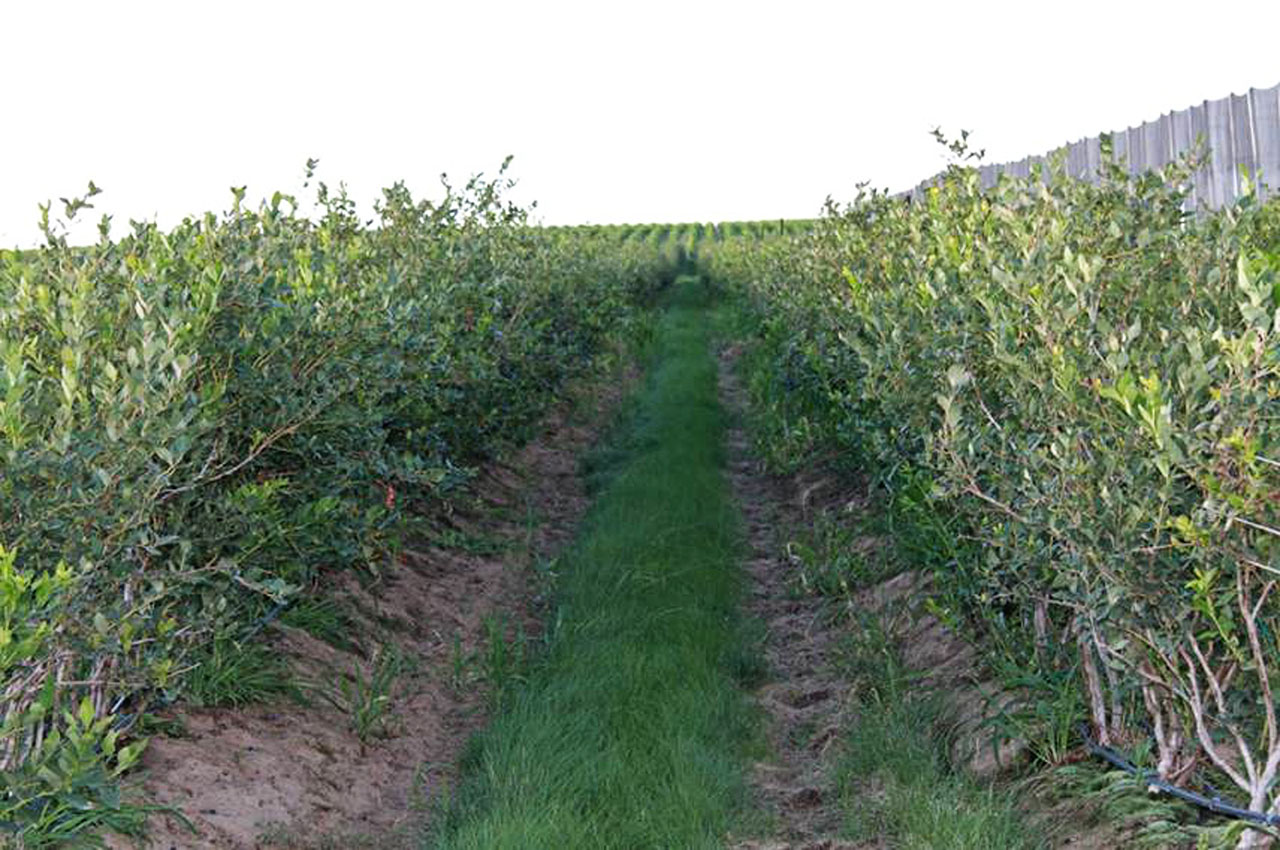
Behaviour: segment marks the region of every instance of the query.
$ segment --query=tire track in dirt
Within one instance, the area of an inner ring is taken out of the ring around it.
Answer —
[[[829,767],[840,746],[841,731],[849,719],[848,684],[834,673],[832,661],[839,635],[823,616],[828,604],[818,597],[797,594],[788,581],[788,564],[780,551],[778,531],[802,520],[807,499],[820,485],[802,488],[800,503],[789,497],[790,486],[765,472],[756,458],[741,420],[747,406],[745,393],[732,367],[740,351],[730,346],[720,355],[720,396],[733,421],[728,436],[728,477],[744,519],[744,533],[750,553],[745,566],[750,584],[745,613],[764,624],[763,650],[768,666],[767,681],[754,695],[767,717],[770,759],[754,764],[750,780],[755,806],[768,814],[772,835],[767,838],[733,838],[728,845],[735,850],[839,850],[877,846],[836,839],[842,818]]]

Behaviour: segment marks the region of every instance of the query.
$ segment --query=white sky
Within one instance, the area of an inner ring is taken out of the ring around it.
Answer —
[[[169,225],[187,214],[228,208],[231,185],[248,184],[251,197],[298,190],[306,157],[320,158],[319,179],[346,183],[367,212],[380,187],[402,178],[419,194],[436,195],[440,171],[460,181],[474,171],[493,171],[510,152],[520,200],[538,199],[538,215],[549,223],[755,219],[814,215],[827,195],[848,200],[861,179],[892,189],[904,189],[938,170],[943,160],[928,130],[969,128],[994,163],[1044,151],[1066,141],[1128,126],[1198,102],[1280,82],[1280,2],[1159,3],[1085,0],[995,2],[642,2],[340,2],[97,2],[0,0],[0,246],[36,243],[37,202],[80,191],[91,178],[106,190],[90,217],[112,213],[118,235],[129,218],[156,218]]]

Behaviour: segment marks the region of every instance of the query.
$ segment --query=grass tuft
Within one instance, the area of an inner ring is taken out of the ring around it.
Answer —
[[[286,662],[267,646],[255,643],[239,643],[227,638],[216,638],[184,680],[184,695],[194,705],[205,707],[233,707],[264,701],[283,695],[298,697],[300,692]]]

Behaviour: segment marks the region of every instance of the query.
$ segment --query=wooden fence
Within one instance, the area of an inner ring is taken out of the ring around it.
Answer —
[[[1209,161],[1196,175],[1188,207],[1208,206],[1215,209],[1231,204],[1242,194],[1242,171],[1258,186],[1262,198],[1280,193],[1280,85],[1265,89],[1250,89],[1247,94],[1231,96],[1167,114],[1139,126],[1111,133],[1114,158],[1126,164],[1129,173],[1138,174],[1163,167],[1203,140],[1209,152]],[[1070,176],[1096,181],[1102,156],[1100,135],[1065,145],[1065,165]],[[978,168],[984,189],[993,186],[1001,173],[1027,178],[1035,169],[1044,167],[1048,157],[1064,149],[1049,153],[999,165],[984,165]],[[938,180],[936,175],[909,192],[917,200]]]

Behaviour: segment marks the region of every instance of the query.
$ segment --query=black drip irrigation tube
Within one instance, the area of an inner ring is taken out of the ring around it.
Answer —
[[[1280,827],[1280,816],[1247,809],[1222,800],[1215,792],[1213,796],[1207,796],[1171,784],[1161,779],[1154,770],[1143,770],[1135,765],[1116,750],[1098,743],[1089,735],[1088,731],[1082,729],[1081,733],[1086,747],[1090,753],[1104,760],[1123,771],[1141,779],[1147,784],[1148,790],[1163,793],[1225,817],[1269,827]]]

